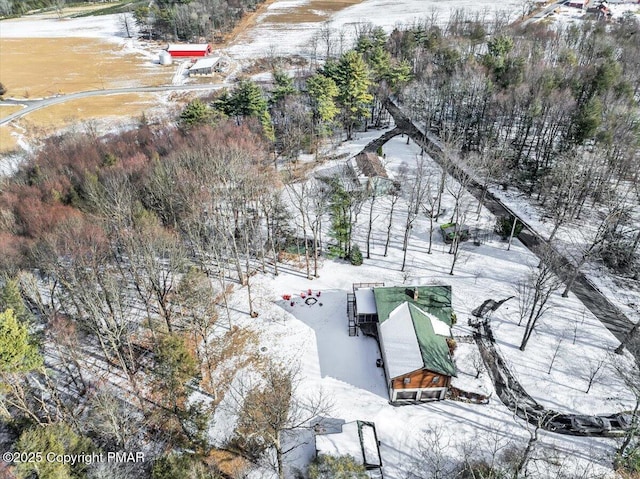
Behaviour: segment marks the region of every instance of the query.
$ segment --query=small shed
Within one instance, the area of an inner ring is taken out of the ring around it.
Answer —
[[[361,152],[349,161],[349,165],[353,171],[353,175],[357,178],[359,182],[366,190],[370,191],[374,190],[378,193],[383,194],[387,192],[394,186],[392,180],[389,175],[380,158],[376,153],[370,152]]]
[[[211,53],[212,50],[210,44],[170,44],[165,50],[173,57],[202,57],[206,56]]]
[[[210,75],[217,71],[218,71],[218,66],[220,61],[220,57],[205,57],[207,58],[202,58],[196,61],[188,70],[189,76],[196,75]]]
[[[328,431],[324,433],[316,433],[316,453],[326,455],[337,457],[348,455],[364,466],[367,471],[380,471],[382,467],[382,461],[379,448],[379,443],[374,422],[356,420],[342,425],[339,431]]]

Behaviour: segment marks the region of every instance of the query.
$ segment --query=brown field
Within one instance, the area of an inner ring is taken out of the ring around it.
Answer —
[[[271,23],[279,23],[286,24],[310,22],[319,22],[327,20],[331,14],[353,5],[361,3],[363,0],[339,0],[335,1],[329,0],[312,0],[307,4],[296,6],[280,14],[270,15],[267,20]]]
[[[147,112],[158,104],[155,94],[142,94],[132,93],[126,94],[93,97],[76,100],[38,110],[21,119],[20,123],[29,130],[35,128],[40,130],[44,133],[50,133],[57,129],[68,127],[83,121],[109,117],[136,118]]]
[[[15,137],[11,135],[14,130],[8,126],[0,126],[0,153],[3,153],[15,150],[17,147],[17,142]]]
[[[24,108],[23,107],[19,105],[0,105],[0,118],[3,118],[8,115],[15,112],[20,110]]]
[[[17,98],[38,98],[81,91],[109,88],[170,84],[175,68],[152,64],[143,56],[122,51],[117,44],[94,38],[0,38],[0,80],[8,90],[6,96]],[[29,136],[40,137],[50,134],[56,129],[68,127],[83,121],[114,117],[136,118],[156,105],[155,96],[132,94],[90,98],[52,106],[32,113],[18,121],[16,125],[0,127],[0,152],[16,148],[16,140],[10,133],[27,130]],[[269,22],[286,24],[323,20],[333,13],[363,0],[311,0],[309,4],[293,7],[285,13],[269,16]],[[236,27],[225,39],[223,46],[237,40],[240,35],[254,26],[259,15],[265,12],[268,6],[279,0],[267,0],[254,12],[245,16]],[[18,107],[1,107],[0,118],[20,108]],[[67,9],[62,16],[75,13]],[[176,100],[180,95],[173,95]]]
[[[165,84],[170,82],[173,71],[160,66],[147,64],[147,60],[138,55],[127,53],[119,53],[115,44],[97,39],[77,38],[12,38],[0,40],[0,80],[8,90],[6,96],[18,98],[37,98],[56,94],[115,87]]]

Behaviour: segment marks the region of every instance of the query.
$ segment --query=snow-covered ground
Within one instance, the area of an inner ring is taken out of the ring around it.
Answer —
[[[462,445],[482,438],[523,445],[528,438],[527,425],[517,418],[493,395],[488,405],[475,405],[451,401],[396,407],[389,405],[383,374],[374,362],[379,356],[377,343],[369,337],[348,337],[346,311],[346,295],[354,282],[383,282],[388,285],[417,284],[449,284],[453,290],[453,306],[459,320],[453,331],[456,336],[467,336],[472,332],[466,324],[472,309],[488,298],[501,299],[514,294],[514,285],[538,260],[517,240],[507,252],[505,243],[496,239],[475,247],[471,241],[462,245],[463,253],[454,275],[448,275],[452,257],[436,231],[433,254],[427,255],[428,219],[421,216],[416,220],[409,247],[407,272],[400,272],[402,237],[406,206],[396,207],[391,245],[388,257],[383,256],[388,209],[387,199],[379,199],[374,209],[375,223],[371,258],[358,268],[342,261],[325,259],[317,279],[308,281],[303,272],[287,266],[278,277],[259,275],[253,278],[253,290],[257,291],[259,317],[254,320],[240,315],[235,320],[257,330],[261,339],[260,346],[289,364],[298,365],[301,372],[301,388],[306,395],[322,390],[333,401],[332,416],[348,421],[363,420],[375,422],[381,449],[385,478],[406,479],[426,438],[441,434],[448,457],[460,457]],[[586,413],[612,413],[630,409],[634,401],[613,372],[610,353],[618,342],[575,297],[561,298],[558,291],[552,299],[554,307],[541,321],[525,352],[518,351],[524,327],[518,327],[517,300],[505,304],[492,318],[498,348],[526,390],[541,403],[558,411]],[[554,456],[563,467],[604,471],[609,468],[615,440],[569,437],[543,432],[539,455]],[[461,343],[455,357],[459,370],[458,386],[486,394],[493,390],[485,371],[477,379],[472,357],[478,353],[474,343]],[[389,169],[396,172],[402,163],[414,166],[421,151],[414,144],[406,145],[406,138],[396,137],[383,148]],[[354,153],[380,132],[369,132],[340,147],[339,152]],[[469,206],[474,212],[466,222],[472,227],[493,225],[494,218],[483,209],[479,221],[475,221],[475,200],[469,200]],[[591,364],[604,361],[599,377],[587,395],[585,375]],[[302,446],[288,460],[299,466],[309,457],[309,451]],[[245,290],[239,290],[234,297],[234,308],[246,312]],[[362,224],[356,229],[355,238],[363,250],[367,229]],[[299,295],[310,288],[318,302],[309,306]],[[552,355],[562,338],[551,374],[547,374]],[[436,182],[440,169],[431,163],[432,180]],[[443,206],[452,212],[451,196],[446,196]],[[281,297],[287,294],[292,295],[293,306]],[[369,211],[365,203],[360,223]]]
[[[587,14],[586,10],[570,7],[563,6],[558,8],[546,18],[555,22],[560,25],[566,25],[576,23],[588,18],[594,18]],[[616,4],[608,3],[612,21],[623,17],[628,12],[634,13],[640,17],[640,5],[636,2],[629,1]]]
[[[281,16],[297,6],[307,4],[309,0],[274,1],[258,18],[255,27],[239,37],[238,41],[228,48],[228,53],[237,58],[253,58],[266,56],[273,53],[277,55],[310,54],[314,40],[322,29],[333,30],[334,44],[340,43],[341,30],[344,34],[342,39],[347,49],[355,33],[355,25],[365,23],[382,26],[389,33],[398,23],[407,24],[436,15],[439,22],[445,23],[453,11],[463,9],[467,12],[476,13],[490,17],[499,12],[506,12],[512,20],[522,13],[523,0],[508,0],[501,2],[486,0],[477,1],[467,0],[367,0],[337,12],[325,21],[311,21],[299,23],[284,23]]]
[[[605,267],[598,258],[592,258],[583,266],[582,271],[590,282],[601,292],[633,322],[640,321],[640,282],[617,275]],[[584,248],[595,235],[598,225],[596,219],[598,215],[592,214],[583,214],[579,220],[566,220],[559,229],[553,241],[553,245],[558,251],[577,262],[581,255]],[[545,238],[549,238],[554,226],[544,209],[535,203],[534,199],[513,188],[506,190],[494,186],[490,191],[499,198],[515,213],[522,218],[539,234]],[[640,221],[640,209],[637,205],[630,212],[636,221]]]

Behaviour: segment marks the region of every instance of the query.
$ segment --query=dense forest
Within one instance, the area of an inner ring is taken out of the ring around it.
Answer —
[[[53,447],[59,453],[124,449],[145,451],[148,461],[115,466],[54,464],[46,477],[190,477],[207,478],[232,477],[219,464],[235,460],[234,478],[254,466],[271,467],[282,477],[282,431],[298,428],[309,414],[321,414],[325,403],[299,404],[295,395],[296,373],[255,353],[253,332],[230,325],[229,297],[235,286],[246,288],[248,315],[261,314],[252,279],[257,271],[277,275],[293,244],[307,278],[316,276],[318,255],[357,259],[351,236],[353,213],[375,197],[351,195],[337,184],[332,188],[303,187],[305,170],[297,160],[301,153],[314,153],[320,162],[326,143],[352,138],[360,130],[390,122],[382,104],[389,95],[468,166],[484,184],[515,187],[546,209],[556,229],[569,220],[592,214],[601,225],[575,266],[597,257],[623,275],[638,276],[640,237],[638,225],[639,172],[640,24],[633,15],[612,23],[587,22],[561,29],[534,24],[523,30],[458,14],[444,27],[429,19],[396,29],[389,35],[379,28],[361,26],[353,49],[340,51],[337,32],[316,40],[325,60],[292,75],[274,58],[272,84],[264,89],[246,78],[218,95],[189,102],[173,125],[150,125],[144,118],[130,131],[99,137],[94,130],[50,137],[13,177],[0,179],[0,307],[2,335],[0,357],[9,358],[0,368],[0,409],[21,452]],[[225,21],[193,14],[195,8],[219,12],[255,7],[255,3],[194,0],[190,2],[159,2],[138,18],[153,16],[153,28],[189,40],[227,27]],[[214,448],[206,432],[215,411],[226,394],[246,398],[236,406],[239,419],[229,441]],[[405,250],[410,239],[412,212],[429,201],[418,176],[391,193],[406,200]],[[620,451],[619,466],[638,471],[640,445],[633,434]],[[232,391],[231,380],[237,371],[250,364],[261,374],[261,381]],[[476,477],[485,465],[470,461],[459,465],[459,477]],[[353,464],[326,465],[322,457],[311,476],[329,467],[346,468],[357,478],[363,473]],[[32,477],[34,467],[23,463],[15,470],[20,478]],[[428,467],[427,454],[416,462],[416,471]],[[188,400],[195,390],[203,400]],[[300,218],[294,230],[290,217]]]

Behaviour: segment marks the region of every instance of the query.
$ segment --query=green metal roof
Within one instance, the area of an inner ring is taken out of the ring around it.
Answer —
[[[374,288],[374,295],[380,324],[388,319],[391,312],[404,302],[409,303],[409,309],[423,361],[425,368],[434,372],[450,376],[456,376],[457,372],[449,352],[449,348],[445,338],[436,334],[434,330],[430,319],[423,313],[428,313],[451,326],[451,286],[413,286],[409,287],[386,287]],[[414,301],[408,293],[417,287],[418,290],[418,299]]]
[[[388,319],[389,315],[396,307],[405,302],[416,305],[425,312],[432,314],[439,319],[451,325],[451,286],[410,286],[408,287],[377,287],[373,289],[378,315],[378,320],[381,323]],[[418,298],[415,302],[412,297],[407,294],[407,292],[417,288],[418,292]]]
[[[432,371],[450,376],[457,376],[456,368],[451,358],[448,345],[444,337],[435,334],[431,321],[419,308],[410,303],[409,308],[425,368]]]

